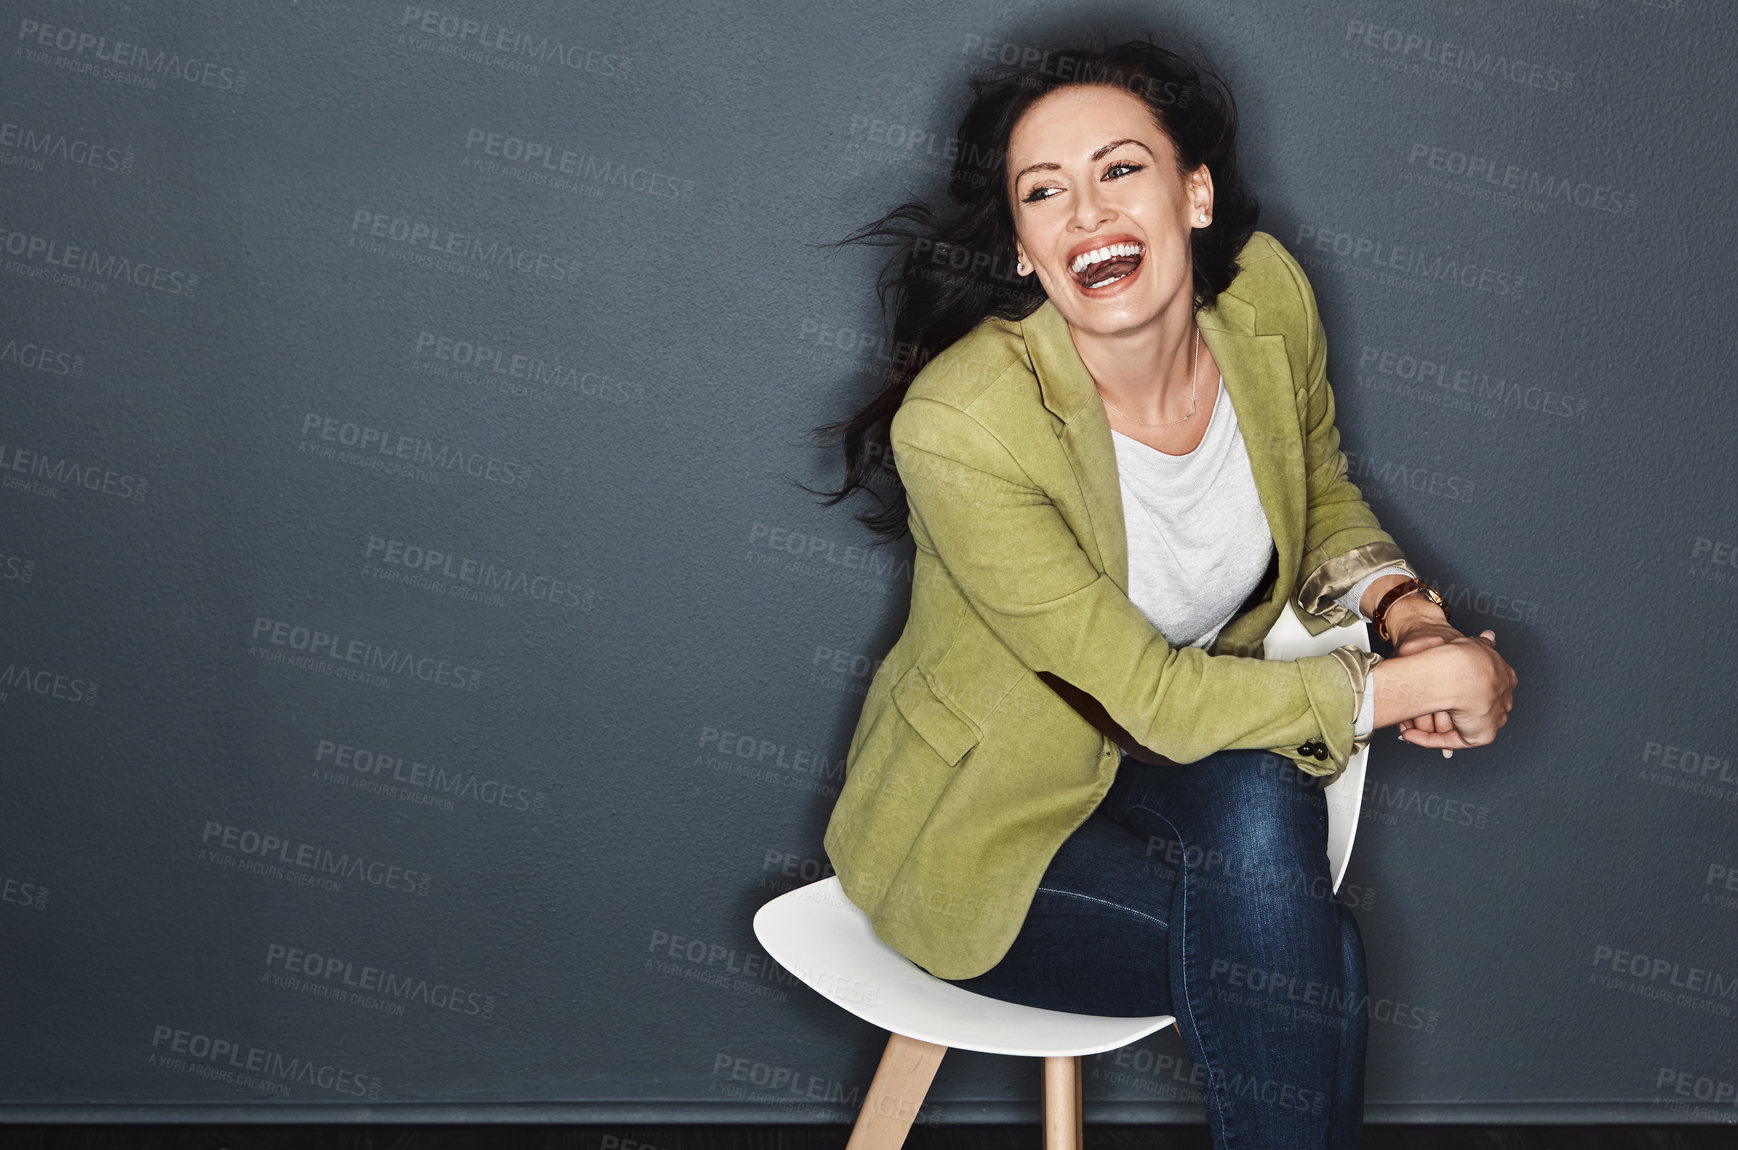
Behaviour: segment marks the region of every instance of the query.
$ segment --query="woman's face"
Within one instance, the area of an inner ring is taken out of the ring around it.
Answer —
[[[1054,90],[1035,102],[1016,123],[1009,140],[1008,189],[1019,254],[1073,330],[1102,335],[1125,334],[1152,322],[1179,300],[1186,316],[1192,308],[1193,292],[1189,238],[1202,213],[1212,214],[1212,180],[1204,164],[1186,178],[1178,173],[1174,147],[1144,102],[1124,89],[1106,85],[1075,85]]]

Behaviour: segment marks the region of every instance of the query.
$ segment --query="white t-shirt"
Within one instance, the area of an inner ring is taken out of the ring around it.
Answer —
[[[1182,456],[1163,453],[1112,429],[1129,546],[1129,597],[1171,646],[1209,646],[1264,576],[1273,542],[1231,398],[1220,377],[1202,441]],[[1359,581],[1338,601],[1366,621],[1358,606],[1364,590],[1377,577],[1403,569],[1388,566]],[[1374,690],[1368,675],[1354,735],[1373,731]]]

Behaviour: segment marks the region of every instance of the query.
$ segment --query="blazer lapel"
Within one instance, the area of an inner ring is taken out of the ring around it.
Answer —
[[[1111,430],[1095,385],[1079,357],[1065,320],[1049,299],[1020,325],[1038,379],[1042,404],[1059,420],[1054,429],[1083,493],[1091,537],[1080,540],[1090,559],[1126,593],[1128,585],[1126,530]]]
[[[1203,337],[1223,375],[1251,464],[1255,484],[1278,554],[1278,587],[1289,590],[1296,580],[1304,515],[1305,479],[1302,444],[1284,335],[1255,333],[1255,307],[1245,300],[1223,291],[1214,305],[1196,314]],[[1048,299],[1020,325],[1038,378],[1042,403],[1059,420],[1055,431],[1083,492],[1092,538],[1081,540],[1091,559],[1126,592],[1128,587],[1127,537],[1114,444],[1101,399],[1073,344],[1066,322]]]
[[[1203,337],[1219,366],[1236,415],[1258,493],[1273,538],[1278,560],[1275,598],[1284,599],[1297,582],[1306,513],[1306,478],[1302,438],[1294,395],[1294,383],[1283,334],[1254,332],[1255,309],[1248,302],[1221,292],[1215,308],[1202,310],[1197,318]]]

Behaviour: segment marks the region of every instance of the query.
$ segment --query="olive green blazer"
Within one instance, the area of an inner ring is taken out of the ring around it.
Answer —
[[[1296,260],[1271,236],[1257,231],[1240,256],[1241,272],[1197,320],[1234,405],[1275,547],[1267,578],[1209,648],[1172,648],[1129,599],[1126,536],[1114,448],[1104,408],[1059,312],[1047,301],[1023,322],[988,319],[934,358],[915,379],[890,428],[894,460],[908,497],[915,554],[909,620],[872,681],[846,759],[846,777],[823,841],[846,892],[890,945],[940,978],[963,979],[989,970],[1010,947],[1050,858],[1110,789],[1127,740],[1183,764],[1227,748],[1264,748],[1313,774],[1338,774],[1356,748],[1352,730],[1370,657],[1352,646],[1294,661],[1261,659],[1261,643],[1290,597],[1312,635],[1349,618],[1335,599],[1375,568],[1405,559],[1347,477],[1326,376],[1324,335],[1311,288]]]

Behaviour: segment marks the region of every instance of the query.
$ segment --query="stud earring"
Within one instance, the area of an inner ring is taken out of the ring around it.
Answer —
[[[1201,223],[1206,224],[1208,221],[1208,216],[1206,212],[1202,212],[1199,217]]]

